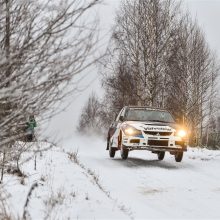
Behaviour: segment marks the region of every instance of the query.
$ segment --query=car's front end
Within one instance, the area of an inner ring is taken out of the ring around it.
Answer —
[[[187,134],[186,130],[177,126],[176,124],[171,124],[173,125],[162,123],[139,122],[129,121],[122,123],[121,127],[122,133],[122,145],[126,148],[130,150],[144,150],[157,151],[155,152],[162,151],[177,152],[181,151],[182,152],[187,150],[186,138]]]

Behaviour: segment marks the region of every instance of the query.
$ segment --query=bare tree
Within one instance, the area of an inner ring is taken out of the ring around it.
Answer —
[[[130,65],[130,71],[134,75],[136,84],[134,88],[139,105],[144,105],[163,106],[163,96],[165,95],[164,86],[166,83],[165,69],[166,65],[165,66],[166,57],[169,51],[174,29],[175,19],[176,19],[179,5],[174,3],[173,1],[142,1],[144,0],[132,1],[128,0],[123,2],[121,8],[116,17],[117,22],[113,37],[114,42],[120,56],[117,58],[121,59],[122,55],[126,56]]]
[[[166,105],[171,112],[179,118],[181,118],[190,131],[191,144],[202,145],[202,141],[204,134],[204,129],[207,123],[208,107],[208,101],[212,106],[214,99],[213,100],[216,87],[215,84],[218,73],[218,69],[216,61],[205,40],[203,33],[195,21],[192,21],[189,15],[185,15],[177,27],[176,32],[176,37],[172,46],[172,53],[168,60],[168,66],[169,84],[167,88],[168,93]]]
[[[38,116],[48,111],[55,102],[61,100],[69,91],[64,89],[73,82],[71,79],[79,74],[97,59],[93,57],[94,47],[97,40],[96,29],[97,25],[95,20],[91,21],[86,20],[85,15],[88,15],[88,10],[99,2],[98,0],[84,1],[59,1],[53,2],[48,0],[43,2],[29,0],[25,1],[5,0],[0,0],[0,49],[2,52],[3,58],[0,63],[1,78],[0,89],[0,109],[1,107],[0,121],[1,133],[0,131],[1,146],[5,145],[15,139],[22,134],[22,129],[26,121],[26,116],[32,114]],[[77,89],[74,85],[72,89]]]
[[[100,119],[100,114],[101,106],[99,101],[95,93],[92,93],[89,98],[83,109],[80,117],[79,124],[77,130],[81,133],[87,134],[89,133],[91,134],[100,133],[101,128]]]
[[[77,92],[77,84],[74,79],[79,80],[79,75],[100,58],[95,53],[98,40],[97,31],[97,19],[87,19],[92,17],[90,9],[100,2],[99,0],[78,0],[38,1],[28,0],[24,1],[8,0],[0,0],[0,50],[1,54],[0,67],[1,78],[0,87],[0,153],[10,156],[10,152],[14,150],[14,142],[18,140],[22,140],[26,133],[26,125],[28,116],[33,115],[40,120],[46,120],[56,114],[60,109],[54,104],[61,101],[64,97],[72,92]],[[3,170],[5,161],[5,156],[3,159],[2,171]],[[11,159],[8,156],[7,160]]]

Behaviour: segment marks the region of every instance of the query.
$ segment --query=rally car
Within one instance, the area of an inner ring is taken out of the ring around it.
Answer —
[[[120,150],[122,160],[128,158],[129,151],[136,150],[147,150],[158,155],[158,160],[163,160],[166,151],[175,156],[176,162],[181,162],[183,157],[183,153],[187,150],[187,132],[185,128],[180,124],[176,123],[171,113],[166,110],[162,109],[146,107],[129,106],[125,106],[120,112],[115,121],[111,125],[108,132],[107,141],[107,149],[109,152],[110,157],[114,157],[117,150]]]

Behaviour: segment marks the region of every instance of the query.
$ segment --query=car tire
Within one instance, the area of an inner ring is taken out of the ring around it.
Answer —
[[[120,150],[121,154],[121,158],[124,160],[126,160],[128,157],[129,150],[127,149],[123,146],[122,145]]]
[[[177,162],[181,162],[183,157],[183,152],[179,152],[175,154],[175,161]]]
[[[116,150],[116,149],[111,147],[110,145],[109,147],[109,156],[112,158],[114,158]]]
[[[107,143],[106,150],[109,150],[109,141],[107,139]]]
[[[165,155],[165,152],[161,151],[163,152],[158,152],[157,154],[158,156],[158,160],[163,160]]]

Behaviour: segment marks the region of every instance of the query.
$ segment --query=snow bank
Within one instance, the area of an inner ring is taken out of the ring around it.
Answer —
[[[32,192],[27,209],[27,215],[30,215],[30,218],[34,220],[45,219],[98,219],[113,218],[128,219],[128,216],[117,206],[116,202],[109,198],[99,187],[95,181],[98,177],[90,170],[89,174],[87,168],[82,168],[72,160],[71,155],[77,156],[73,151],[65,152],[60,148],[54,146],[52,149],[37,155],[36,171],[34,168],[35,166],[33,159],[21,166],[22,171],[27,177],[23,178],[10,175],[5,175],[4,182],[4,188],[9,196],[7,203],[12,216],[21,218],[23,216],[24,208],[29,190],[34,183],[38,183],[38,185]],[[29,157],[31,153],[27,153],[23,156],[22,161]],[[42,147],[47,147],[48,143],[44,143]]]

